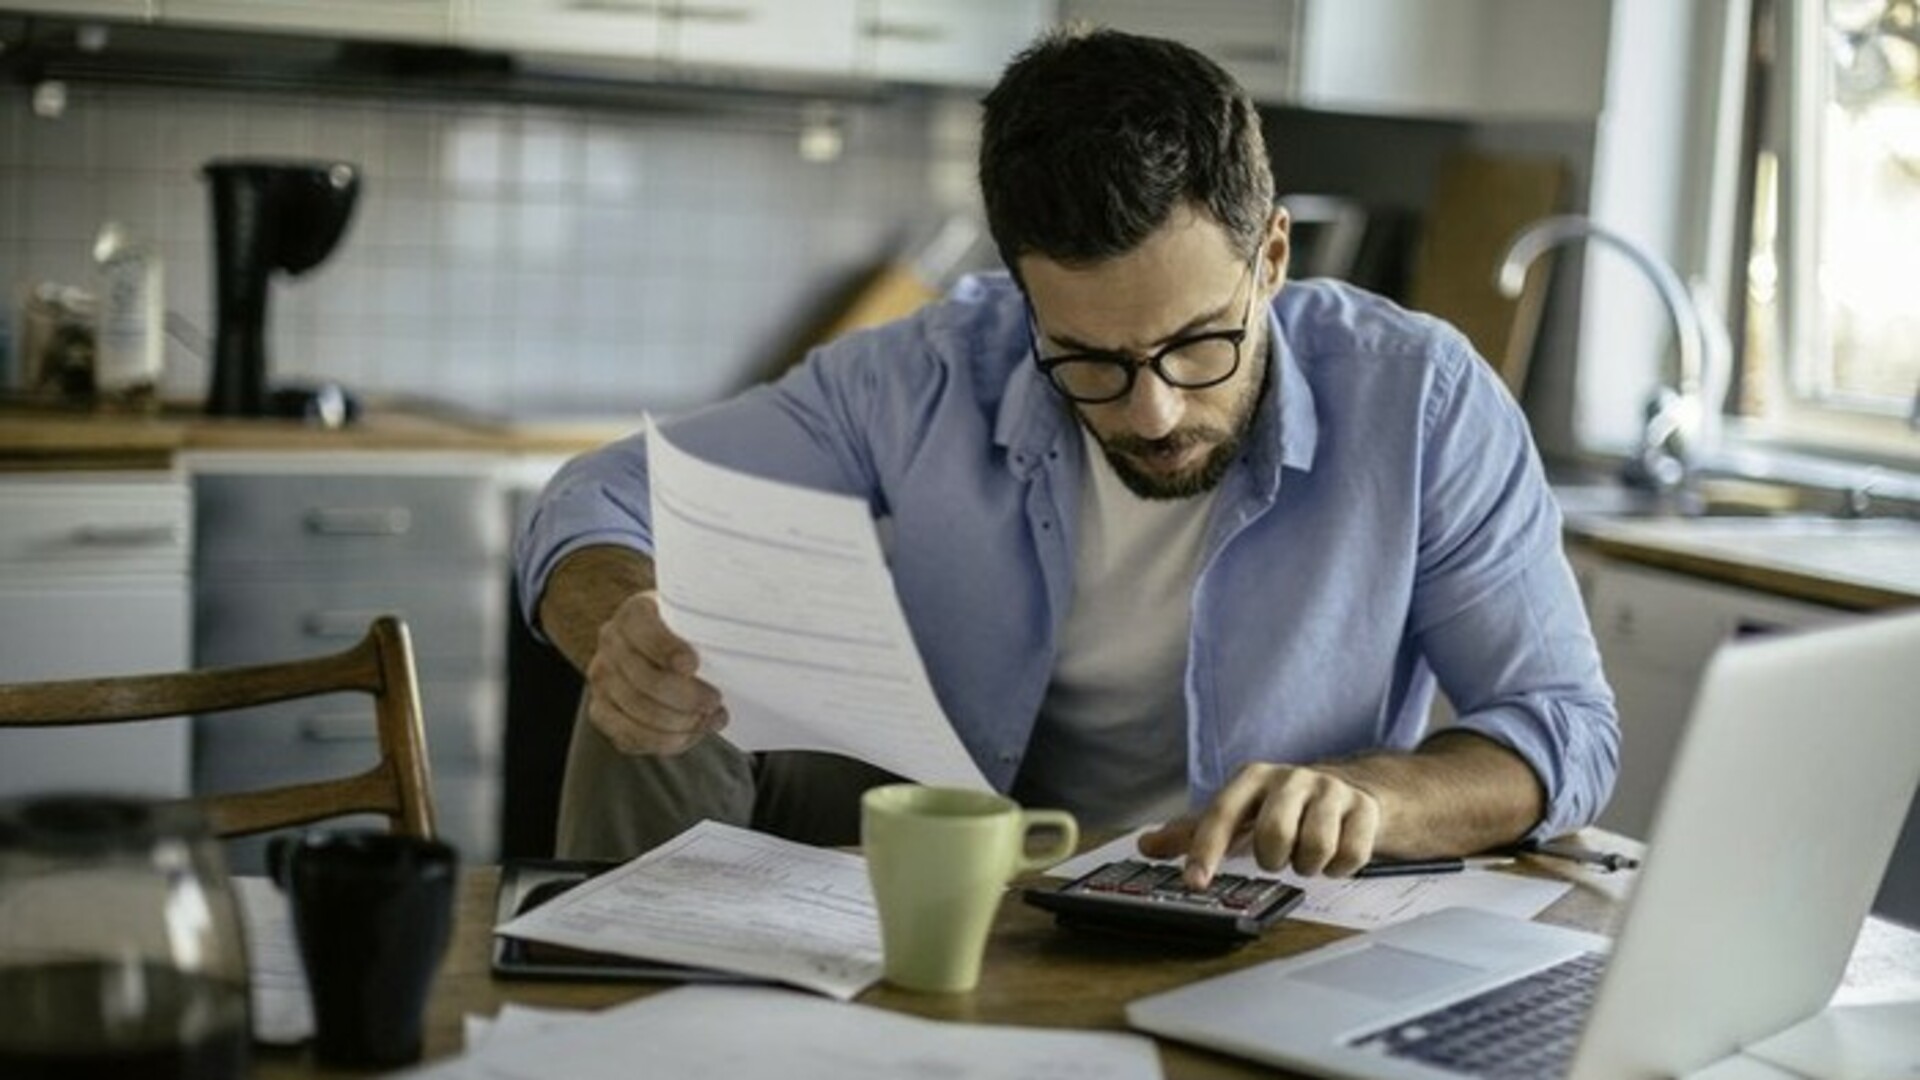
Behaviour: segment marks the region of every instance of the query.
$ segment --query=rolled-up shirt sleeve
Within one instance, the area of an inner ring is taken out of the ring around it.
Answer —
[[[537,607],[553,569],[568,555],[582,547],[617,544],[650,555],[653,550],[644,434],[637,433],[570,460],[549,480],[517,541],[515,579],[520,604],[530,626],[538,633]]]
[[[1423,515],[1420,567],[1412,614],[1420,648],[1458,715],[1455,728],[1476,732],[1512,749],[1535,771],[1546,797],[1546,811],[1531,836],[1555,836],[1591,823],[1605,806],[1617,775],[1620,732],[1613,695],[1607,685],[1586,613],[1561,544],[1561,520],[1518,408],[1477,357],[1468,354],[1436,392],[1429,411],[1421,470]]]

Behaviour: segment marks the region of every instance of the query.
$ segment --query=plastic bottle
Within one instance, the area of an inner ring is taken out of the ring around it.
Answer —
[[[103,224],[92,253],[103,277],[96,347],[95,388],[102,396],[126,400],[150,400],[162,374],[164,354],[164,274],[160,258],[146,246],[135,241],[128,230],[113,220]]]

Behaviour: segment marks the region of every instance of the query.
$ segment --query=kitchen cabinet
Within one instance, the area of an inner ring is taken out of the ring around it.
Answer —
[[[1611,0],[1306,0],[1300,35],[1296,105],[1319,110],[1481,120],[1522,119],[1593,119],[1600,113],[1604,97]]]
[[[665,54],[670,62],[695,68],[752,69],[848,77],[854,75],[860,1],[856,0],[812,0],[802,5],[786,0],[674,0],[667,6],[664,30]]]
[[[0,476],[0,649],[0,682],[181,671],[189,666],[191,517],[187,482],[173,473],[75,473]],[[189,791],[191,734],[186,717],[109,728],[0,731],[0,796],[80,788],[176,798]]]
[[[1007,62],[1050,24],[1056,5],[1052,0],[992,0],[986,4],[965,0],[867,0],[860,26],[861,72],[884,80],[964,86],[985,87],[995,82]]]
[[[1063,0],[1060,14],[1125,30],[1186,41],[1217,59],[1261,103],[1354,113],[1484,120],[1515,119],[1587,119],[1597,117],[1603,99],[1611,0],[1207,0],[1177,5],[1148,0]]]
[[[757,70],[850,77],[854,74],[860,0],[824,0],[799,5],[780,0],[455,0],[453,35],[457,43],[480,47],[636,64],[636,74],[654,63],[672,65],[689,73],[710,70]]]
[[[1310,0],[1198,0],[1174,5],[1155,0],[1065,0],[1060,6],[1061,20],[1080,20],[1134,33],[1180,40],[1206,53],[1232,74],[1256,101],[1266,104],[1287,104],[1295,100],[1299,70],[1299,47],[1302,9]],[[1348,0],[1336,0],[1328,6],[1337,8]]]
[[[664,0],[455,0],[452,34],[457,44],[489,49],[562,54],[584,54],[638,61],[653,61],[661,55],[664,20]]]
[[[1689,714],[1698,680],[1714,651],[1729,637],[1826,625],[1852,617],[1850,613],[1597,556],[1574,545],[1569,552],[1592,625],[1607,676],[1616,696],[1622,727],[1621,767],[1614,795],[1599,824],[1633,837],[1646,838],[1669,767]]]
[[[440,831],[472,862],[496,857],[507,606],[502,580],[510,545],[507,503],[492,460],[483,456],[344,454],[201,455],[193,463],[197,531],[195,661],[202,667],[257,663],[340,650],[359,638],[376,615],[390,612],[406,620],[413,640]],[[213,792],[334,775],[366,767],[377,757],[366,697],[338,695],[246,712],[199,718],[196,731],[195,790]],[[257,867],[262,844],[241,843],[232,856],[242,867]]]
[[[131,20],[148,20],[154,18],[159,0],[40,0],[36,2],[0,2],[0,10],[34,12],[72,17],[95,17]]]
[[[325,3],[313,3],[308,0],[153,0],[159,19],[165,23],[288,33],[440,43],[447,41],[451,24],[449,0],[329,0]]]

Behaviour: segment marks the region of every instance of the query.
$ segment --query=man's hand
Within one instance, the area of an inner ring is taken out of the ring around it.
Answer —
[[[657,591],[649,589],[626,598],[599,630],[597,646],[586,668],[589,719],[623,754],[679,754],[726,724],[727,713],[719,690],[697,678],[698,656],[693,648],[669,630],[660,614]]]
[[[1412,752],[1383,752],[1309,766],[1258,762],[1243,767],[1198,818],[1184,818],[1140,837],[1139,851],[1152,858],[1186,857],[1185,878],[1190,886],[1205,887],[1229,852],[1251,848],[1260,866],[1271,873],[1290,867],[1301,874],[1350,875],[1378,854],[1399,858],[1459,856],[1516,842],[1537,824],[1545,811],[1545,793],[1531,767],[1514,751],[1472,731],[1441,731]]]
[[[611,545],[584,547],[566,557],[552,572],[539,605],[541,628],[586,679],[588,720],[622,752],[632,754],[677,754],[726,725],[727,713],[718,690],[697,678],[699,662],[694,649],[668,629],[660,615],[652,559],[636,551]]]
[[[1371,859],[1379,836],[1382,813],[1379,797],[1328,769],[1258,762],[1243,768],[1199,818],[1184,818],[1140,837],[1140,852],[1154,858],[1186,857],[1184,878],[1191,887],[1205,888],[1228,853],[1251,849],[1262,869],[1275,873],[1290,866],[1301,875],[1349,876]]]

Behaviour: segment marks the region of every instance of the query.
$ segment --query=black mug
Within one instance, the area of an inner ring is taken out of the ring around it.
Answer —
[[[315,1057],[324,1066],[387,1067],[417,1062],[422,1052],[425,1007],[432,982],[451,936],[457,868],[456,850],[444,842],[369,830],[341,830],[275,838],[268,853],[274,879],[289,897],[294,926],[315,1012]]]

